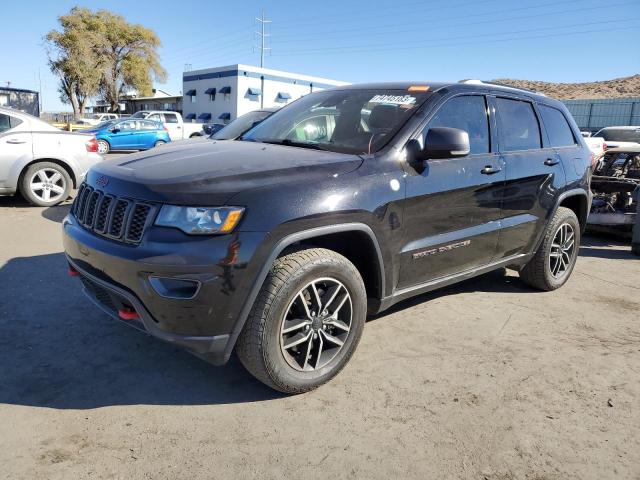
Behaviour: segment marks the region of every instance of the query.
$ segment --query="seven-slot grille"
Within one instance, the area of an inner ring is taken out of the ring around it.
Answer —
[[[107,194],[86,185],[82,184],[74,201],[71,212],[82,226],[95,233],[115,240],[132,244],[139,243],[149,222],[152,218],[153,205]]]

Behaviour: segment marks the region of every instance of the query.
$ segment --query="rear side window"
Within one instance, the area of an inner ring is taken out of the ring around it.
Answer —
[[[535,149],[541,148],[541,143],[540,128],[534,111],[532,105],[528,102],[503,98],[496,98],[497,109],[498,113],[497,117],[498,131],[501,151],[513,151]]]
[[[164,115],[166,124],[167,123],[178,123],[178,120],[177,115],[169,113],[165,113]]]
[[[427,133],[430,128],[439,127],[447,127],[461,129],[469,133],[470,149],[470,154],[479,154],[488,153],[490,148],[489,129],[486,104],[483,96],[475,96],[461,96],[455,97],[447,101],[437,112],[431,120],[423,132],[423,144]]]
[[[161,124],[155,122],[149,121],[142,121],[140,122],[142,130],[161,130],[162,128]]]
[[[0,134],[11,129],[22,123],[22,120],[5,114],[0,114]]]
[[[576,143],[573,133],[565,117],[562,112],[554,108],[543,105],[539,105],[541,116],[550,140],[551,146],[556,147],[574,146]]]

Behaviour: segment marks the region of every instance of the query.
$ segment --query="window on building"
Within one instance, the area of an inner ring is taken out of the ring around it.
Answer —
[[[497,97],[496,101],[498,114],[497,119],[501,151],[513,151],[534,149],[541,148],[541,143],[540,128],[534,111],[532,106],[529,102]]]
[[[483,96],[476,95],[474,96],[461,96],[455,97],[446,102],[436,113],[423,132],[423,142],[429,129],[435,127],[445,127],[461,129],[468,133],[470,142],[471,154],[489,153],[490,143],[489,127],[486,104]]]
[[[562,112],[554,108],[543,105],[539,105],[543,122],[551,143],[551,146],[556,147],[572,146],[576,144],[575,138],[569,125],[565,117]]]

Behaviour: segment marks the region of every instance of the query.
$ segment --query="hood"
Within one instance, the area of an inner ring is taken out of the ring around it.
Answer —
[[[293,147],[241,141],[207,141],[175,145],[170,144],[147,151],[101,162],[90,171],[87,181],[91,185],[96,185],[96,179],[100,177],[100,188],[115,194],[145,200],[179,204],[208,205],[222,205],[235,194],[248,190],[278,184],[293,182],[310,184],[353,171],[361,165],[363,159],[358,156]]]

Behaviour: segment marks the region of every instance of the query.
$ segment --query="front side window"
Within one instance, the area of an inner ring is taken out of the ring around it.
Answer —
[[[470,154],[480,154],[489,153],[490,149],[490,138],[488,118],[485,97],[477,95],[468,95],[455,97],[449,100],[439,109],[423,131],[422,140],[424,146],[424,140],[429,129],[436,127],[446,127],[460,129],[465,131],[469,134],[470,150]]]
[[[429,96],[429,92],[382,88],[384,89],[358,89],[330,90],[310,94],[300,99],[283,109],[278,111],[243,136],[242,140],[300,146],[343,153],[367,154],[376,152],[388,143]]]
[[[574,146],[576,143],[573,133],[565,117],[562,112],[555,108],[543,105],[539,105],[540,113],[551,143],[551,146],[556,147]]]
[[[497,112],[497,124],[501,151],[515,151],[541,148],[541,138],[539,125],[533,107],[529,102],[504,98],[496,98]]]

